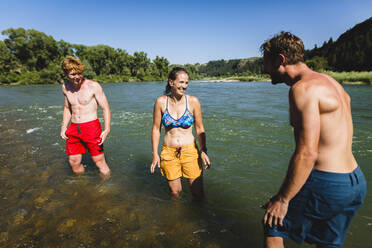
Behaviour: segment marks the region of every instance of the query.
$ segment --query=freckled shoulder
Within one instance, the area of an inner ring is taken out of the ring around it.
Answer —
[[[195,96],[188,95],[188,100],[190,103],[191,104],[195,105],[196,104],[200,104],[198,98]]]
[[[98,82],[90,80],[87,80],[86,78],[86,82],[89,86],[94,87],[101,87],[101,86]]]
[[[61,86],[63,94],[64,92],[64,95],[67,90],[67,86],[68,82],[64,82]]]
[[[86,82],[87,84],[87,88],[91,90],[96,93],[102,91],[102,87],[101,86],[98,82],[90,80],[87,80]]]
[[[165,110],[166,100],[166,96],[164,95],[165,96],[161,96],[156,99],[154,106],[159,106],[162,112],[166,111]]]
[[[194,108],[200,108],[200,103],[197,97],[195,96],[188,95],[188,103],[189,107],[188,105],[190,111],[192,112],[196,109]]]
[[[156,103],[157,103],[161,104],[166,102],[166,96],[164,95],[165,96],[161,96],[156,99]]]

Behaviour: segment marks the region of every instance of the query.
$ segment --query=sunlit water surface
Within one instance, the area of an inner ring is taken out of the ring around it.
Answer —
[[[154,100],[164,91],[164,83],[143,83],[104,84],[103,88],[111,106],[112,120],[111,132],[105,144],[106,159],[112,171],[112,177],[108,180],[101,179],[97,170],[88,156],[84,157],[87,172],[81,176],[73,175],[67,161],[64,141],[59,137],[63,100],[60,85],[0,87],[0,247],[234,247],[262,247],[262,232],[261,221],[263,213],[259,206],[267,201],[278,189],[281,183],[294,147],[291,128],[288,123],[287,86],[273,86],[268,83],[191,83],[187,93],[198,97],[202,105],[203,117],[207,135],[208,150],[212,163],[212,168],[204,173],[206,200],[201,203],[193,200],[185,182],[184,191],[178,199],[171,199],[165,179],[157,171],[153,176],[149,172],[149,166],[152,160],[151,143],[152,112]],[[372,86],[344,86],[351,96],[355,131],[353,149],[356,157],[369,182],[372,177]],[[357,214],[348,230],[344,247],[370,247],[372,240],[371,182],[365,203]],[[298,247],[291,241],[287,241],[287,247]]]

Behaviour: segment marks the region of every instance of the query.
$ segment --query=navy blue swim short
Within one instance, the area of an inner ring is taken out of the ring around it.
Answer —
[[[267,225],[264,226],[265,236],[269,236],[289,238],[300,244],[304,240],[311,244],[317,244],[318,247],[342,247],[347,229],[355,213],[362,204],[366,194],[366,182],[363,173],[359,167],[350,173],[332,173],[313,169],[308,179],[305,184],[295,197],[290,201],[287,214],[283,221],[283,226],[275,226],[271,228]]]

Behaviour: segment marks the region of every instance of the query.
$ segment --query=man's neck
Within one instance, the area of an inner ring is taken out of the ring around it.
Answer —
[[[313,72],[305,63],[301,62],[299,62],[299,63],[291,65],[286,65],[286,70],[288,78],[286,83],[291,86],[302,79],[303,79],[303,77],[309,73]]]
[[[74,90],[77,91],[81,88],[82,84],[86,81],[85,80],[84,78],[79,84],[76,84],[70,81],[71,84]]]

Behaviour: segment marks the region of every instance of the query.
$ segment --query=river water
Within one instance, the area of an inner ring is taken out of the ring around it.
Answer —
[[[105,144],[106,159],[112,171],[112,177],[107,180],[102,179],[88,155],[82,160],[86,166],[86,174],[79,176],[73,175],[65,154],[65,143],[59,136],[62,113],[63,98],[60,85],[0,87],[0,247],[206,247],[210,248],[225,247],[262,247],[262,232],[261,221],[263,213],[259,206],[267,201],[278,189],[283,179],[294,145],[291,128],[288,123],[288,88],[284,85],[273,86],[264,82],[194,83],[189,84],[188,94],[197,96],[202,104],[203,118],[207,136],[208,152],[212,162],[212,168],[204,173],[206,197],[205,202],[196,202],[192,197],[185,182],[184,191],[178,199],[171,198],[166,181],[157,170],[153,176],[149,172],[149,166],[152,160],[151,145],[152,110],[155,99],[163,93],[165,82],[102,84],[112,111],[111,132]],[[372,167],[372,87],[352,85],[344,87],[351,96],[354,125],[354,153],[369,183],[366,202],[357,213],[347,233],[344,247],[370,247],[372,240]],[[287,247],[298,247],[293,241],[286,241]]]

